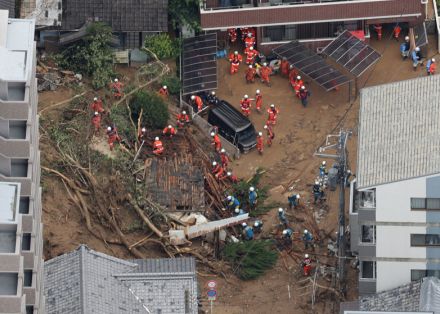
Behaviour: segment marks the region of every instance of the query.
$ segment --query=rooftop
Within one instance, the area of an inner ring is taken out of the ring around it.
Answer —
[[[8,19],[8,11],[0,10],[0,80],[6,81],[25,82],[29,80],[32,72],[32,57],[34,41],[34,34],[35,24],[33,20],[15,19]]]
[[[137,260],[127,261],[112,257],[92,250],[83,245],[76,250],[45,262],[45,279],[44,283],[46,302],[46,313],[53,313],[74,314],[81,313],[190,313],[197,313],[197,283],[195,269],[195,260],[191,258],[159,259]]]
[[[359,121],[358,156],[357,182],[360,189],[398,181],[440,173],[440,104],[439,100],[440,94],[440,76],[430,76],[362,89]]]
[[[16,216],[18,212],[19,201],[20,193],[20,184],[18,183],[0,182],[0,223],[14,223],[16,220]]]

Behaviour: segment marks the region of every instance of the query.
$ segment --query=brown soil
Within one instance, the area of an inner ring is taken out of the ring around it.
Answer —
[[[253,97],[256,89],[262,90],[265,109],[272,102],[281,110],[275,130],[276,137],[272,147],[266,147],[263,156],[254,151],[233,162],[233,170],[240,177],[247,178],[254,174],[256,168],[262,167],[267,170],[262,182],[271,189],[270,199],[286,204],[289,189],[302,195],[302,207],[297,213],[290,213],[295,231],[301,231],[305,226],[301,221],[316,214],[323,215],[319,227],[327,232],[335,232],[337,224],[338,193],[327,192],[327,203],[323,206],[313,206],[310,201],[310,186],[306,186],[316,177],[320,159],[312,155],[324,141],[327,134],[336,134],[341,126],[353,130],[353,134],[348,143],[350,166],[354,173],[356,169],[356,131],[359,101],[348,103],[348,87],[343,87],[337,92],[326,92],[312,82],[307,82],[312,94],[308,108],[303,108],[294,95],[286,79],[278,76],[272,77],[272,88],[267,87],[258,82],[248,86],[244,80],[244,68],[237,74],[231,77],[228,72],[228,63],[224,60],[219,60],[219,83],[218,96],[237,106],[242,96],[247,94]],[[209,310],[209,304],[206,298],[206,281],[214,278],[218,283],[218,298],[214,303],[214,313],[337,313],[338,301],[331,294],[318,297],[314,309],[310,305],[311,295],[308,288],[302,288],[298,262],[287,255],[280,258],[275,268],[257,280],[241,281],[229,272],[226,279],[201,273],[199,279],[203,308]],[[42,177],[43,197],[43,216],[46,259],[71,251],[83,243],[96,250],[121,258],[134,258],[125,248],[119,245],[106,244],[89,233],[79,211],[66,197],[65,188],[58,178],[44,173]],[[376,85],[425,75],[424,68],[414,73],[410,61],[402,62],[399,52],[399,44],[394,41],[382,40],[371,45],[384,55],[377,64],[358,81],[359,87]],[[44,92],[39,95],[39,110],[71,97],[76,92],[67,88],[60,88],[54,92]],[[134,214],[120,209],[124,216],[121,228],[134,241],[143,231],[138,229],[138,219]],[[56,161],[54,148],[47,141],[43,132],[41,138],[42,164],[47,166]],[[263,216],[264,234],[270,236],[276,229],[277,219],[275,209]],[[42,117],[53,123],[58,123],[67,105],[52,108],[42,113]],[[349,267],[347,299],[356,299],[356,272]],[[265,112],[260,115],[253,110],[251,117],[257,131],[261,131],[267,116]],[[111,239],[116,237],[109,228],[100,228],[105,238]],[[134,80],[134,70],[120,69],[128,80]],[[95,142],[106,152],[105,138],[100,136]],[[159,249],[152,248],[147,256],[164,256]],[[294,251],[303,254],[303,247],[296,242]],[[323,262],[330,264],[335,262],[332,258],[322,258]],[[433,44],[429,56],[435,56]],[[324,244],[317,252],[325,253]],[[321,279],[320,285],[330,285]],[[90,92],[86,96],[91,99],[94,93]]]

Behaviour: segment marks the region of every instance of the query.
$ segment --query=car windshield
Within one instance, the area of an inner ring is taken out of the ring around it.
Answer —
[[[255,138],[256,134],[255,135],[255,130],[252,124],[248,126],[249,127],[242,131],[237,134],[238,140],[238,141],[243,142],[245,142],[251,139]]]

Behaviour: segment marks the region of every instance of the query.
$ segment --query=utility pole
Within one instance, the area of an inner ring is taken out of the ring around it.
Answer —
[[[345,293],[345,264],[346,260],[345,257],[346,251],[345,224],[345,191],[348,175],[347,170],[347,155],[346,146],[348,138],[351,134],[351,131],[341,129],[338,135],[327,135],[325,144],[319,148],[315,155],[320,157],[336,159],[337,163],[334,167],[338,169],[339,199],[338,231],[337,241],[338,251],[338,257],[337,272],[339,279],[339,290],[343,293]],[[332,150],[334,154],[324,153],[328,150]]]

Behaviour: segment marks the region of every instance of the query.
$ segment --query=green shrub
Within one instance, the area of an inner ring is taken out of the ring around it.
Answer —
[[[180,79],[175,76],[166,76],[162,79],[161,84],[162,86],[165,85],[167,86],[168,90],[171,95],[179,95],[181,86],[180,81]]]
[[[146,38],[144,46],[151,51],[156,54],[159,59],[163,59],[177,57],[180,52],[180,45],[178,40],[171,39],[169,35],[165,33],[154,35]]]
[[[123,105],[113,107],[110,113],[110,118],[113,124],[117,127],[118,133],[123,139],[127,139],[131,142],[136,140],[136,135],[133,133],[135,132],[129,120],[129,113],[127,107]]]
[[[251,241],[227,244],[224,251],[225,258],[232,264],[232,268],[235,274],[241,279],[246,280],[254,279],[262,275],[267,270],[272,268],[276,263],[278,257],[278,253],[274,248],[273,242],[269,240],[254,240]]]
[[[130,104],[130,108],[132,112],[132,119],[137,122],[142,109],[142,124],[154,129],[164,128],[167,124],[169,118],[169,114],[168,109],[162,98],[156,94],[151,92],[140,91],[131,99]]]

